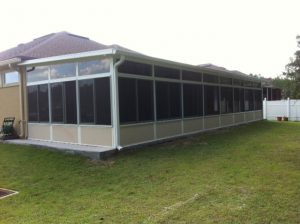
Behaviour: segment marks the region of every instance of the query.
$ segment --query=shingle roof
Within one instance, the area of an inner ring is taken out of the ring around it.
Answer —
[[[13,58],[21,58],[22,60],[42,58],[61,55],[76,53],[91,51],[100,50],[111,48],[121,49],[133,52],[135,51],[130,50],[118,45],[104,45],[91,40],[85,37],[80,36],[76,35],[66,32],[59,32],[50,34],[37,38],[30,42],[24,44],[20,44],[16,47],[7,50],[0,53],[0,61],[7,60]]]

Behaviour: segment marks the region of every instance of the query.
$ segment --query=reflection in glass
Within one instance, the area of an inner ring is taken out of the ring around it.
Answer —
[[[50,75],[51,79],[55,79],[62,78],[72,77],[76,75],[76,64],[74,63],[68,63],[64,64],[60,64],[51,66],[51,71]]]
[[[48,80],[48,76],[49,70],[48,66],[41,66],[37,67],[34,67],[36,68],[32,71],[27,72],[27,81],[28,83],[32,82]]]
[[[102,59],[100,60],[95,60],[83,62],[81,62],[78,64],[79,70],[79,75],[89,75],[102,73],[106,73],[110,71],[110,60],[108,59]]]

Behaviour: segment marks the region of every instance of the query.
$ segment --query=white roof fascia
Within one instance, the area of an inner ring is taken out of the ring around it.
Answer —
[[[21,62],[21,59],[19,58],[12,58],[7,60],[1,61],[0,62],[0,66],[3,66],[11,64],[15,64]]]
[[[37,59],[27,60],[23,62],[18,64],[20,66],[28,65],[32,65],[43,64],[51,62],[56,62],[74,59],[85,58],[98,56],[109,55],[115,54],[115,49],[110,48],[110,49],[99,50],[95,51],[90,51],[72,54],[68,54],[64,55],[50,57]]]

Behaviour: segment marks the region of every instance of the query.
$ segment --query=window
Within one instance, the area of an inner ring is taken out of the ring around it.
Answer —
[[[74,81],[69,81],[71,82],[57,83],[51,84],[51,104],[52,122],[60,122],[68,124],[76,124],[77,122],[77,113],[76,92],[76,82]]]
[[[51,84],[51,108],[52,122],[63,122],[63,87],[62,83],[54,83],[56,84]]]
[[[39,120],[41,122],[49,122],[49,103],[48,88],[48,84],[42,84],[44,85],[39,85],[38,92],[38,102]]]
[[[261,90],[254,90],[254,95],[255,93],[254,100],[254,109],[257,110],[262,110],[262,94]]]
[[[183,93],[184,113],[184,117],[201,116],[203,115],[203,102],[202,85],[192,84],[183,84]]]
[[[202,82],[202,75],[201,73],[189,71],[183,70],[182,73],[182,79],[185,80],[193,81]]]
[[[233,80],[233,85],[238,86],[243,86],[243,81],[242,80],[234,79]]]
[[[247,87],[252,87],[253,85],[254,84],[250,81],[244,81],[244,86]]]
[[[233,111],[233,88],[229,87],[221,87],[221,102],[220,100],[221,106],[221,114],[228,113],[232,113]]]
[[[38,67],[34,67],[34,70],[27,72],[27,82],[29,83],[33,82],[40,81],[48,80],[49,68],[46,66],[40,66]]]
[[[156,85],[156,99],[157,119],[161,120],[162,119],[169,119],[180,118],[181,116],[181,91],[180,84],[178,83],[158,82],[157,80]]]
[[[234,91],[234,112],[243,112],[244,110],[244,89],[239,88],[235,88]]]
[[[51,67],[50,74],[51,79],[65,78],[70,77],[74,77],[76,74],[76,64],[74,63],[67,63],[65,64],[52,65]]]
[[[153,121],[154,117],[153,104],[153,83],[152,81],[142,80],[137,80],[137,84],[138,108],[138,121]]]
[[[121,73],[133,74],[138,75],[151,76],[152,74],[152,65],[141,63],[130,61],[125,61],[124,63],[119,66],[118,71]]]
[[[232,79],[231,78],[221,77],[220,78],[220,83],[223,84],[228,85],[232,85]]]
[[[219,87],[217,86],[204,86],[204,109],[205,115],[214,115],[219,114]]]
[[[155,66],[155,76],[158,77],[165,78],[176,79],[180,79],[180,70],[176,69],[163,67],[157,66]]]
[[[152,121],[154,117],[153,112],[153,83],[152,81],[127,78],[122,78],[122,76],[119,80],[119,103],[120,119],[120,123],[140,122],[145,121]]]
[[[95,107],[96,113],[95,122],[96,124],[109,125],[111,124],[111,114],[110,93],[110,80],[109,76],[104,78],[100,78],[94,79],[95,91]]]
[[[13,72],[9,72],[4,74],[4,84],[6,85],[15,84],[19,83],[19,73],[15,71]]]
[[[30,86],[28,88],[28,110],[29,116],[28,118],[30,122],[49,122],[49,110],[48,89],[48,84],[42,84],[44,85]]]
[[[28,96],[28,118],[30,122],[37,122],[38,120],[38,86],[29,86],[28,88],[27,86]]]
[[[219,77],[215,75],[207,74],[203,74],[203,82],[212,83],[219,83]]]
[[[250,111],[254,110],[254,105],[253,90],[246,89],[244,90],[245,96],[245,111]]]
[[[79,74],[80,76],[85,75],[90,75],[95,74],[106,73],[110,72],[110,60],[108,59],[100,59],[96,60],[93,60],[89,61],[81,62],[78,63]]]
[[[85,80],[81,80],[78,82],[79,86],[79,90],[80,112],[80,122],[83,123],[99,124],[106,125],[111,125],[110,92],[110,80],[109,76],[104,78],[91,79]]]
[[[80,80],[79,83],[79,92],[80,92],[79,96],[80,104],[80,122],[83,123],[94,123],[94,84],[93,86],[94,81],[93,79],[90,79],[86,80]]]

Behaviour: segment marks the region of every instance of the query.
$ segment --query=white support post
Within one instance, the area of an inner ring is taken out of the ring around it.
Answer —
[[[267,119],[267,98],[264,98],[263,105],[263,119]]]
[[[290,121],[290,98],[288,98],[287,101],[287,116]]]

